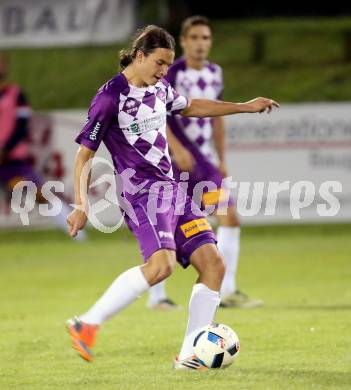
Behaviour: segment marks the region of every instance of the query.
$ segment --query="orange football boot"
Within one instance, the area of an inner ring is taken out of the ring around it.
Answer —
[[[80,356],[87,361],[91,362],[93,358],[91,348],[95,345],[97,332],[100,326],[94,325],[87,324],[81,321],[76,317],[67,321],[67,329],[71,337],[72,341],[72,345],[74,349],[76,349]]]

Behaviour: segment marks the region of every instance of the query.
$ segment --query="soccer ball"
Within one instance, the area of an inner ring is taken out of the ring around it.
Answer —
[[[225,368],[232,364],[239,353],[240,345],[238,337],[234,331],[229,327],[223,324],[212,324],[202,328],[198,333],[194,339],[193,345],[194,349],[194,353],[198,360],[208,368]]]

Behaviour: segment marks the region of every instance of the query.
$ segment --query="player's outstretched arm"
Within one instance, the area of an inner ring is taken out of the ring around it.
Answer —
[[[86,213],[88,209],[87,206],[88,205],[87,198],[87,188],[88,190],[91,174],[91,170],[89,165],[89,174],[82,176],[83,170],[91,161],[94,156],[95,152],[82,145],[78,149],[75,160],[74,175],[74,180],[75,202],[76,208],[68,215],[67,220],[69,230],[69,234],[73,237],[76,236],[78,231],[84,228],[87,221],[87,215]],[[81,178],[86,182],[81,183]],[[83,193],[82,189],[85,189],[85,192]]]
[[[274,107],[279,108],[279,104],[273,100],[262,97],[259,97],[244,103],[235,103],[202,99],[192,99],[187,107],[180,113],[184,116],[195,117],[212,117],[236,114],[243,113],[260,113],[265,112],[270,113]]]

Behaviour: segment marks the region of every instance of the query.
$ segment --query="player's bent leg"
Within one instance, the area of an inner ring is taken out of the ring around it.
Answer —
[[[141,268],[144,275],[150,286],[155,285],[162,281],[171,275],[177,263],[175,251],[167,249],[160,249],[152,254],[145,264]]]
[[[189,304],[189,316],[184,341],[179,355],[174,362],[174,368],[179,369],[183,368],[200,369],[194,364],[193,347],[193,341],[199,329],[213,322],[216,311],[220,302],[219,291],[225,270],[224,264],[222,258],[217,249],[215,243],[206,243],[195,250],[190,257],[190,262],[197,271],[199,275],[196,283],[193,288]]]
[[[225,271],[225,266],[222,257],[217,248],[215,244],[208,243],[201,246],[194,251],[190,257],[190,261],[192,265],[197,271],[199,276],[198,275],[197,283],[201,283],[205,285],[210,289],[216,291],[220,290]]]
[[[175,253],[173,250],[163,249],[152,254],[145,265],[132,268],[121,274],[111,285],[97,302],[85,313],[77,318],[68,321],[67,327],[71,337],[73,346],[82,358],[88,361],[92,361],[93,355],[91,349],[95,342],[96,334],[101,324],[110,318],[115,315],[134,301],[141,295],[149,289],[151,285],[158,283],[168,277],[172,272],[176,263]]]

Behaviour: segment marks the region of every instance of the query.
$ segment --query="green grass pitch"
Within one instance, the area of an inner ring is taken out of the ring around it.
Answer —
[[[187,302],[195,276],[193,271],[178,268],[167,284],[169,295],[184,307],[181,311],[168,313],[151,311],[145,308],[145,296],[103,326],[95,350],[95,360],[91,365],[78,358],[72,349],[64,325],[66,319],[87,309],[120,272],[139,263],[140,257],[136,243],[128,231],[120,231],[110,236],[90,231],[90,240],[84,243],[72,242],[60,232],[0,232],[0,273],[1,277],[0,332],[0,389],[212,389],[351,389],[351,225],[331,225],[260,228],[243,228],[241,258],[238,278],[241,289],[266,301],[264,308],[252,310],[222,309],[218,311],[216,320],[227,324],[236,330],[241,341],[241,352],[236,362],[226,370],[215,370],[204,373],[176,372],[171,369],[172,359],[179,350],[187,318]]]

